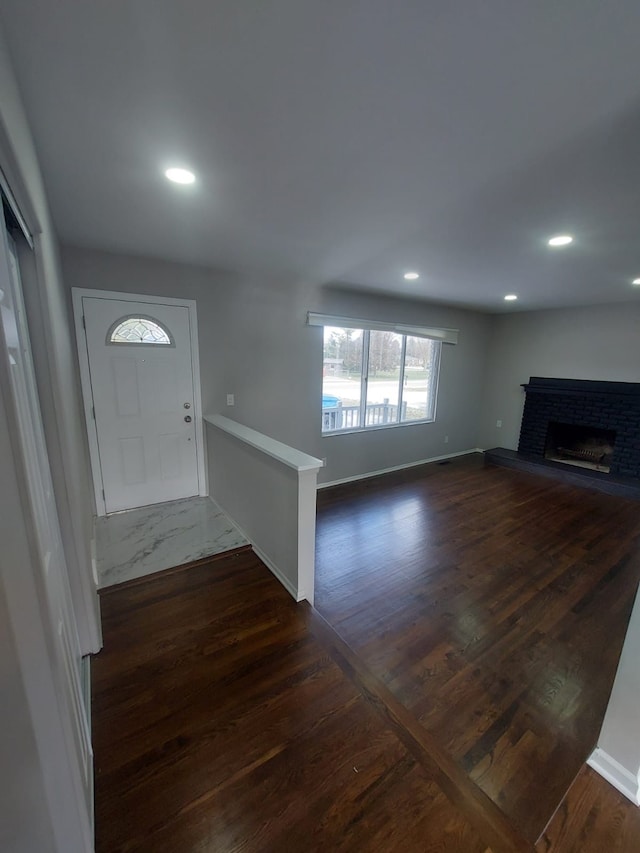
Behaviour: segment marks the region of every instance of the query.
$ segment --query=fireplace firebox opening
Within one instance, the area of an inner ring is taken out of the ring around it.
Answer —
[[[612,459],[616,435],[615,431],[586,426],[550,421],[548,425],[544,454],[545,458],[570,465],[609,473]]]

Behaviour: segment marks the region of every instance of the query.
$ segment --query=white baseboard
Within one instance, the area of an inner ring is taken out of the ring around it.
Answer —
[[[327,482],[320,483],[316,486],[318,490],[330,487],[366,479],[393,472],[432,463],[474,453],[481,453],[483,452],[479,447],[466,450],[433,457],[378,470]]]
[[[629,771],[602,749],[597,747],[587,761],[588,765],[596,771],[619,791],[636,805],[640,805],[640,783],[638,777]]]
[[[242,527],[233,518],[230,514],[219,502],[216,498],[213,498],[223,511],[229,520],[238,531],[249,543],[256,554],[294,599],[297,602],[304,599],[298,596],[298,591],[291,582],[282,572],[265,552],[260,549]]]
[[[299,601],[303,599],[298,596],[298,592],[291,582],[264,552],[253,543],[251,543],[253,549],[256,554],[265,564],[278,580],[295,600]]]

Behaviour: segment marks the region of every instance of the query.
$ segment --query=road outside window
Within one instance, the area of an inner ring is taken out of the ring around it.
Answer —
[[[322,418],[322,432],[331,433],[401,425],[413,422],[428,422],[434,420],[441,343],[427,338],[403,335],[390,331],[353,329],[324,326]]]

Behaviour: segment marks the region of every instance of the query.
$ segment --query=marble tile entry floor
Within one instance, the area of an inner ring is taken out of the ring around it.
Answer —
[[[96,550],[99,587],[102,588],[130,580],[249,544],[247,539],[239,532],[218,505],[210,497],[194,497],[177,501],[158,504],[97,518],[95,525]]]

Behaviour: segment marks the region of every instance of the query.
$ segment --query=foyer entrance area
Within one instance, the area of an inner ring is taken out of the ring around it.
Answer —
[[[73,296],[80,371],[97,513],[99,515],[205,494],[204,453],[201,412],[196,305],[193,301],[73,288]]]
[[[249,545],[248,541],[216,503],[210,497],[195,497],[177,501],[161,503],[97,518],[95,529],[96,550],[99,586],[102,589]]]

